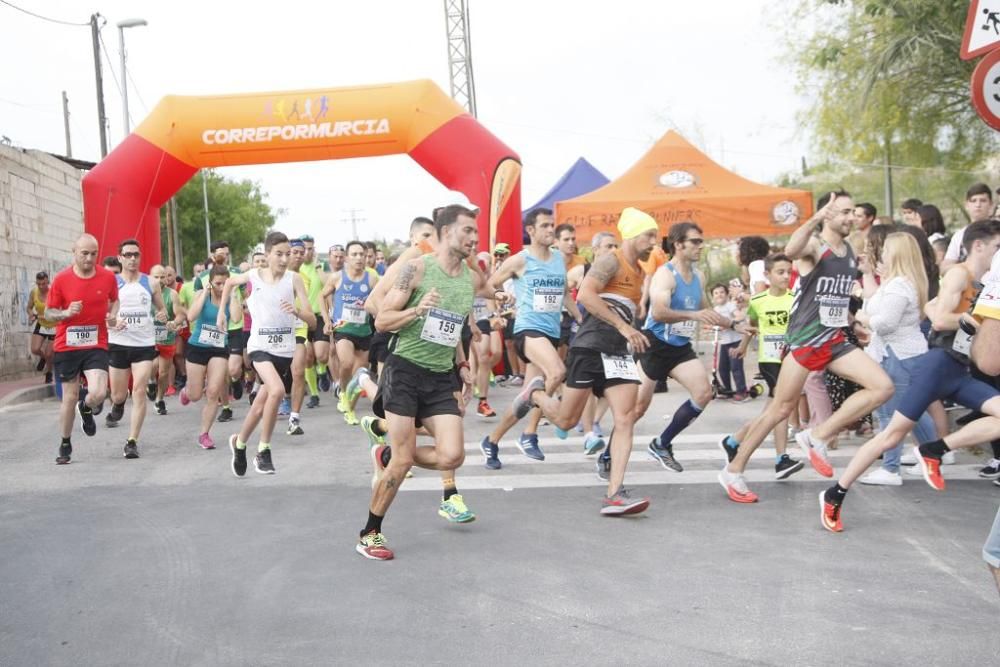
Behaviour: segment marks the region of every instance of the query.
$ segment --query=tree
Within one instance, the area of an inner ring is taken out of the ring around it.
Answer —
[[[997,150],[996,135],[976,115],[970,103],[969,83],[975,62],[960,61],[959,54],[969,0],[803,0],[789,25],[793,31],[811,23],[818,27],[810,37],[789,39],[791,59],[796,63],[803,92],[816,101],[803,116],[825,154],[860,163],[882,162],[888,152],[893,163],[958,171],[982,169],[985,158]]]
[[[249,180],[234,181],[223,177],[212,170],[203,170],[207,181],[209,221],[212,240],[225,240],[229,245],[233,263],[241,262],[259,244],[273,227],[277,217],[284,212],[280,209],[274,210],[266,202],[267,194],[261,191],[259,184]],[[194,264],[205,260],[207,252],[202,176],[198,174],[175,195],[183,264],[182,274],[188,277]],[[165,223],[161,228],[161,242],[163,248],[167,248]],[[165,206],[161,215],[167,214]]]

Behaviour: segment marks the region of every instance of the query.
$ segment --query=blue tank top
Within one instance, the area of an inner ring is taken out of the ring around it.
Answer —
[[[211,294],[207,294],[199,318],[191,326],[191,334],[187,344],[202,348],[226,348],[228,344],[228,331],[217,329],[216,324],[219,308],[212,300]],[[227,303],[226,310],[226,317],[229,318],[229,308]]]
[[[675,288],[672,294],[670,305],[670,309],[676,311],[695,311],[700,310],[703,302],[703,297],[701,281],[697,273],[692,270],[692,278],[690,283],[685,282],[681,274],[672,264],[668,262],[658,270],[669,270],[675,277]],[[653,333],[657,338],[666,343],[674,346],[681,347],[688,344],[697,327],[693,320],[669,324],[653,320],[651,313],[647,315],[644,329]]]
[[[561,317],[566,283],[566,272],[564,258],[560,252],[552,252],[549,260],[544,262],[536,258],[526,249],[521,251],[525,257],[525,266],[523,276],[514,279],[515,294],[517,301],[517,313],[514,326],[514,333],[529,330],[538,331],[552,338],[560,338]]]
[[[365,337],[373,334],[368,315],[364,308],[364,304],[370,292],[370,275],[369,271],[364,271],[361,280],[355,281],[350,279],[345,268],[341,273],[341,284],[335,292],[332,318],[337,332]]]

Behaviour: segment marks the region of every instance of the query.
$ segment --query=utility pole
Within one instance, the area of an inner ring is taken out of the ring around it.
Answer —
[[[68,97],[66,91],[61,92],[64,124],[65,144],[66,144],[65,153],[67,157],[72,157],[71,139],[70,130],[69,114]]]
[[[90,18],[96,82],[98,115],[100,139],[101,153],[102,158],[106,157],[108,152],[107,143],[107,121],[104,104],[102,71],[100,53],[98,19],[101,15],[94,13]]]
[[[446,32],[451,96],[475,118],[477,114],[476,98],[471,53],[471,43],[469,14],[466,0],[444,0],[444,5],[446,20]]]
[[[171,203],[172,229],[174,237],[173,246],[174,244],[175,262],[173,265],[177,273],[181,274],[183,270],[183,252],[179,230],[178,209],[176,198],[172,196]]]
[[[363,212],[365,209],[353,208],[348,209],[343,209],[343,212],[349,214],[349,218],[345,217],[341,219],[342,222],[346,222],[350,221],[352,230],[352,240],[358,239],[357,225],[359,222],[363,223],[366,219],[362,217],[357,217],[357,214]]]
[[[173,198],[167,200],[165,221],[166,225],[167,247],[168,254],[167,263],[176,268],[175,259],[175,253],[173,227]]]
[[[894,201],[891,165],[891,141],[889,137],[885,138],[884,158],[884,175],[885,197],[885,209],[891,221],[894,216]]]

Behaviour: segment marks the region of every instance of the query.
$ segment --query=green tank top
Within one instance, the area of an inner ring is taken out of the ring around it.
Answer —
[[[309,303],[311,308],[314,313],[318,314],[322,312],[322,299],[321,294],[323,286],[318,272],[316,263],[310,264],[303,263],[299,270],[299,274],[305,278],[308,278],[307,287],[307,294]]]
[[[429,371],[441,373],[451,371],[454,367],[455,348],[461,340],[463,322],[471,310],[474,294],[471,273],[466,263],[462,262],[460,275],[451,277],[440,268],[435,255],[424,255],[424,273],[421,283],[413,292],[405,307],[415,307],[429,291],[436,289],[440,297],[439,305],[431,310],[423,317],[415,319],[399,331],[393,353]]]
[[[154,321],[155,339],[157,344],[168,346],[173,345],[176,340],[176,333],[167,329],[166,324]],[[173,305],[173,290],[167,288],[163,288],[161,293],[165,305],[168,321],[172,321],[175,316]]]

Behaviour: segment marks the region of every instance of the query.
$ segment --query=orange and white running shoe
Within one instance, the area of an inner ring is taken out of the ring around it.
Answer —
[[[718,474],[718,481],[726,491],[729,498],[733,501],[739,503],[754,503],[758,501],[758,496],[748,489],[743,474],[731,473],[724,469]]]
[[[809,461],[813,468],[821,475],[828,478],[833,478],[833,469],[829,462],[828,457],[826,444],[815,441],[811,437],[810,430],[807,429],[796,433],[795,438],[803,454]]]
[[[938,491],[945,491],[945,482],[941,474],[940,466],[942,462],[940,458],[936,458],[932,456],[926,455],[922,452],[920,447],[915,447],[913,451],[916,461],[925,481],[933,488]]]
[[[821,511],[821,522],[824,528],[832,532],[842,532],[843,528],[840,516],[841,506],[831,503],[826,500],[826,490],[820,492],[819,497],[819,503]]]

